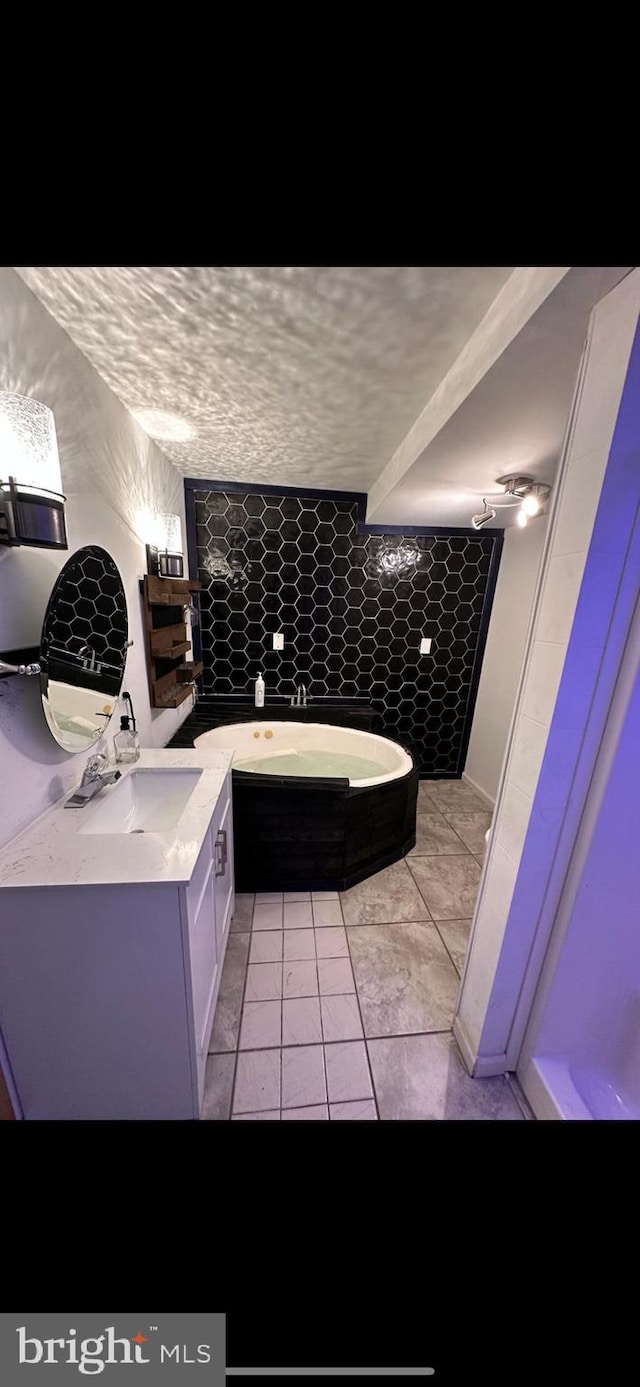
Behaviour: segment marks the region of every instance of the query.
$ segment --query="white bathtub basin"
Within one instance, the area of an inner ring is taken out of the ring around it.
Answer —
[[[202,774],[200,769],[172,769],[141,768],[131,772],[120,781],[100,791],[96,800],[83,811],[87,816],[78,829],[79,833],[98,834],[126,834],[148,832],[167,832],[177,824]]]
[[[348,780],[350,785],[359,788],[382,784],[408,774],[413,769],[413,761],[403,748],[388,738],[360,730],[325,724],[281,722],[264,720],[225,725],[207,732],[195,739],[194,747],[205,749],[225,748],[233,751],[233,765],[236,769],[270,774],[269,761],[277,764],[276,775],[335,777]]]

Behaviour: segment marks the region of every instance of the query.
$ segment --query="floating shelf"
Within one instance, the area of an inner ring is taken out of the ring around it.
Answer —
[[[177,674],[179,683],[185,683],[197,678],[203,673],[203,661],[186,662],[178,666]]]
[[[189,630],[182,618],[182,609],[189,597],[201,590],[201,582],[171,578],[164,579],[147,575],[140,583],[143,607],[150,701],[152,708],[176,708],[188,697],[190,690],[187,684],[202,673],[202,662],[185,661],[184,657],[191,648]]]
[[[179,690],[162,702],[157,706],[177,708],[183,703],[190,694],[190,690],[188,686],[182,686],[177,689]]]

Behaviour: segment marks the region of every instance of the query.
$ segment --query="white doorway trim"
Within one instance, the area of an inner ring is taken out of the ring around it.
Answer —
[[[640,495],[640,334],[637,329],[640,300],[640,271],[636,270],[596,308],[564,456],[573,453],[568,498],[563,499],[565,472],[548,533],[516,709],[502,774],[489,850],[484,864],[469,951],[453,1029],[470,1072],[478,1076],[516,1069],[522,1040],[589,787],[633,613],[633,565],[630,549]],[[555,535],[571,515],[583,459],[590,457],[584,442],[600,430],[599,451],[590,479],[586,466],[582,475],[591,486],[598,479],[589,526],[598,506],[595,526],[576,555],[576,592],[563,643],[548,647],[557,665],[557,699],[549,692],[547,718],[540,717],[541,763],[527,795],[519,795],[511,773],[514,744],[532,652],[559,637],[545,635],[539,627],[548,569],[556,564],[556,594],[566,545],[554,547]],[[527,810],[514,851],[508,851],[508,812],[519,803]]]

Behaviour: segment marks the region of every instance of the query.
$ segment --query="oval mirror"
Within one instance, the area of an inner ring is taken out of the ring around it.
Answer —
[[[102,736],[117,703],[124,677],[128,640],[128,622],[125,592],[118,568],[108,552],[92,544],[76,551],[62,568],[50,597],[43,623],[40,654],[42,703],[47,724],[55,740],[68,752],[83,752]]]

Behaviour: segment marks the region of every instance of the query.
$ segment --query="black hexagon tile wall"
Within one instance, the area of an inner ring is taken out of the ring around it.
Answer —
[[[289,695],[302,682],[311,697],[366,698],[380,711],[383,733],[411,745],[425,774],[458,775],[463,766],[503,537],[502,531],[416,531],[379,534],[362,522],[364,498],[327,497],[326,493],[278,493],[221,489],[222,485],[188,482],[195,504],[195,540],[200,580],[205,696],[252,695],[254,681],[261,668],[269,693]],[[271,636],[283,631],[285,651],[273,652]],[[431,654],[420,655],[420,637],[432,638]]]
[[[79,661],[84,649],[91,649],[98,660],[113,672],[118,688],[125,660],[128,625],[126,602],[118,569],[109,554],[99,546],[86,546],[71,557],[64,566],[65,582],[64,592],[56,588],[53,602],[47,610],[46,633],[40,653],[51,663],[71,658],[72,664]]]

